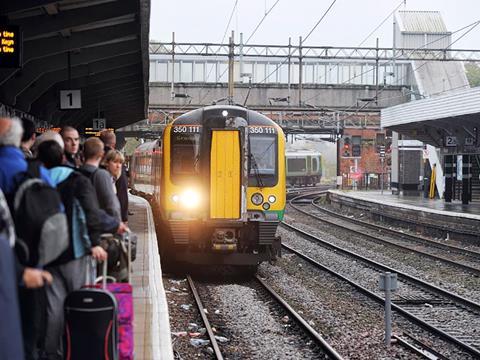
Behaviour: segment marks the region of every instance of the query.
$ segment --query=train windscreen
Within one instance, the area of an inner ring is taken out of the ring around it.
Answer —
[[[249,186],[271,187],[276,185],[278,181],[277,170],[277,138],[275,135],[257,134],[250,134],[249,137],[250,146],[249,177]]]
[[[196,133],[173,133],[171,137],[171,172],[172,180],[176,181],[195,176],[199,172],[198,165],[200,142],[200,134]]]

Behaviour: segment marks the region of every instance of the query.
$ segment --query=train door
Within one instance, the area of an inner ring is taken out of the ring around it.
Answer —
[[[239,219],[241,216],[241,159],[240,134],[240,130],[212,130],[212,137],[210,159],[210,219]]]

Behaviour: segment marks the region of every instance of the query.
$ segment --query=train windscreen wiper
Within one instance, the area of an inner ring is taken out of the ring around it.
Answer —
[[[254,174],[256,178],[257,182],[257,186],[264,187],[263,181],[260,173],[258,165],[255,158],[253,154],[250,154],[250,165],[253,170],[254,170]]]

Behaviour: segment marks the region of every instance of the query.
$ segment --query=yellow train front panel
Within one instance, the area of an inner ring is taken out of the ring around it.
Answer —
[[[240,174],[241,164],[240,134],[238,130],[214,130],[212,133],[212,138],[210,158],[210,219],[239,219],[241,210],[241,178]]]

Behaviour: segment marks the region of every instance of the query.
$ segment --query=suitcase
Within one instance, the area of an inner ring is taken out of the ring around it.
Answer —
[[[84,288],[71,292],[64,301],[65,323],[64,352],[66,360],[83,360],[87,359],[106,360],[118,360],[118,307],[116,298],[112,293],[105,289],[105,285],[106,277],[102,289],[96,288]],[[106,274],[106,261],[104,268]]]
[[[116,282],[114,277],[104,275],[101,277],[97,278],[95,285],[87,285],[88,287],[99,288],[105,287],[108,291],[112,293],[116,299],[118,306],[117,318],[118,324],[119,358],[119,360],[134,360],[134,343],[133,322],[134,318],[133,299],[131,281],[131,253],[133,246],[130,246],[129,237],[130,239],[128,231],[124,241],[129,243],[125,244],[127,256],[127,274],[128,283]],[[114,282],[107,283],[107,279]],[[97,283],[102,279],[102,284]]]

